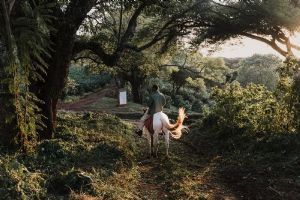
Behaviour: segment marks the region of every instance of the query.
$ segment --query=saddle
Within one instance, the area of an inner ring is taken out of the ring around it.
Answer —
[[[144,125],[145,127],[150,133],[152,136],[154,134],[153,123],[153,117],[152,116],[150,117],[146,120],[145,119]],[[164,135],[165,134],[163,131],[158,134],[160,135]]]
[[[146,129],[147,127],[147,130],[151,133],[149,134],[154,134],[153,123],[153,116],[149,117],[146,121],[145,119],[144,125]]]

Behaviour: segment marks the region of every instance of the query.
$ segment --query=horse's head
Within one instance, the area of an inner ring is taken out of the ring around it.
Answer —
[[[144,108],[143,110],[143,114],[145,114],[148,110],[148,108]]]

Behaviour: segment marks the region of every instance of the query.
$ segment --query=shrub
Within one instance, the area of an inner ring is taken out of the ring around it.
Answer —
[[[185,100],[190,101],[188,102],[193,103],[196,99],[196,98],[194,94],[195,92],[193,90],[189,89],[183,89],[185,90],[180,90],[178,94],[179,96],[180,94],[183,98]]]
[[[292,116],[291,116],[286,105],[279,103],[274,95],[262,85],[249,84],[244,88],[240,86],[236,81],[235,83],[226,85],[224,89],[214,89],[212,93],[212,98],[216,103],[211,114],[217,118],[217,125],[221,130],[234,132],[245,131],[252,133],[280,133],[293,132],[295,128],[289,126],[289,122]]]
[[[192,109],[191,108],[191,105],[188,100],[184,100],[184,98],[180,95],[176,95],[174,99],[173,98],[174,104],[175,106],[179,107],[183,107],[187,109],[188,110]]]
[[[10,157],[2,157],[0,160],[0,198],[7,199],[41,199],[45,198],[46,193],[45,184],[45,179],[43,178],[41,173],[29,171],[25,166],[17,161],[16,158]]]
[[[95,194],[95,190],[93,187],[93,181],[91,177],[87,175],[84,171],[78,170],[73,170],[72,168],[72,170],[65,173],[60,173],[60,174],[53,177],[50,181],[48,186],[50,191],[56,194],[62,194],[62,195],[71,193],[73,191],[78,193],[83,192],[91,194]]]
[[[197,112],[202,112],[203,110],[203,105],[204,105],[202,101],[200,100],[196,100],[193,104],[191,110]]]
[[[166,103],[165,107],[167,108],[171,108],[172,103],[173,105],[173,101],[171,97],[172,96],[166,95],[165,95],[166,101]]]

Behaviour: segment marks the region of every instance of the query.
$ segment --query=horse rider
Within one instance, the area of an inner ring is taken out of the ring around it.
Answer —
[[[153,115],[158,112],[161,112],[166,103],[166,99],[164,95],[160,92],[159,87],[158,85],[154,84],[152,88],[152,93],[150,97],[147,106],[148,104],[148,110],[145,114],[140,121],[140,122],[138,125],[139,130],[136,131],[136,133],[140,136],[142,136],[142,130],[145,124],[145,121],[151,117],[151,120],[153,120]]]

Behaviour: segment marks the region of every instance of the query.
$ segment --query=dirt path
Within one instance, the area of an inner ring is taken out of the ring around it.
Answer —
[[[88,105],[95,103],[98,99],[102,98],[109,94],[110,94],[116,90],[118,88],[114,87],[107,87],[107,88],[99,90],[94,93],[87,95],[75,102],[67,103],[61,103],[61,101],[58,105],[58,109],[70,110],[77,111],[81,111],[85,109],[82,109]]]
[[[148,159],[148,145],[146,139],[137,137],[134,137],[135,142],[140,150],[139,157],[137,158],[138,166],[138,171],[140,175],[139,182],[137,185],[138,197],[143,200],[191,199],[198,199],[219,200],[223,199],[229,200],[242,199],[241,196],[234,193],[224,186],[214,175],[215,164],[218,157],[212,157],[209,151],[209,147],[204,140],[202,145],[204,150],[200,153],[195,151],[184,138],[177,141],[173,140],[170,141],[170,158],[166,158],[164,145],[162,137],[160,140],[159,157]],[[60,109],[78,111],[84,110],[84,107],[95,102],[112,91],[112,88],[107,88],[87,96],[73,103],[67,103],[58,105]],[[136,126],[137,120],[125,119],[125,117],[122,119]]]
[[[157,181],[158,175],[159,177],[159,172],[156,166],[158,164],[153,162],[155,161],[145,161],[139,163],[139,170],[141,177],[140,182],[138,186],[138,190],[140,191],[139,195],[141,199],[145,200],[164,199],[168,199],[169,195],[169,194],[165,187],[167,187],[161,182]]]
[[[204,149],[202,153],[196,152],[189,146],[187,142],[183,142],[179,140],[170,140],[170,158],[166,158],[163,138],[160,138],[159,153],[159,157],[155,158],[147,159],[148,155],[148,148],[147,141],[143,138],[136,137],[135,141],[140,150],[140,154],[138,158],[138,169],[141,177],[138,185],[139,197],[144,200],[157,200],[180,199],[196,199],[219,200],[229,200],[242,199],[240,195],[238,195],[222,184],[214,175],[215,164],[218,158],[211,157],[208,149]],[[132,121],[133,124],[136,124],[136,121]]]

